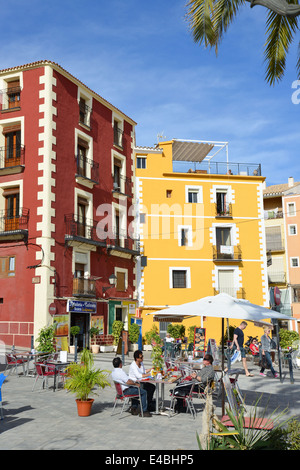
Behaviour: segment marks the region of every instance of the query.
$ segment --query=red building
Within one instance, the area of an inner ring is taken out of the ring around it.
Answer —
[[[75,325],[80,326],[79,346],[89,345],[89,331],[91,324],[97,323],[102,330],[96,341],[103,344],[109,342],[112,324],[115,319],[122,319],[126,325],[135,314],[135,258],[138,254],[138,244],[133,233],[129,233],[133,220],[129,208],[134,204],[134,135],[136,123],[57,64],[49,61],[41,61],[0,71],[0,308],[0,340],[21,347],[30,347],[32,338],[36,339],[40,329],[55,322],[59,339],[59,347],[65,348],[69,340],[69,327]],[[107,289],[110,275],[115,276],[116,284]]]

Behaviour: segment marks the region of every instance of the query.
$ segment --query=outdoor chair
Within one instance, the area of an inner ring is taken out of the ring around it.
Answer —
[[[11,371],[14,370],[15,370],[17,376],[19,377],[19,375],[17,372],[17,367],[20,365],[22,365],[23,369],[23,375],[25,375],[25,365],[27,361],[22,356],[18,357],[13,354],[9,353],[7,353],[5,354],[6,358],[6,367],[4,372],[11,366],[12,366],[9,371],[8,375],[10,375]]]
[[[177,386],[172,390],[170,390],[171,395],[171,399],[169,413],[169,419],[173,413],[174,416],[175,410],[175,406],[176,400],[185,400],[186,406],[187,406],[187,410],[188,412],[189,410],[194,420],[196,416],[196,411],[194,407],[193,400],[193,395],[195,384],[196,383],[193,383],[188,393],[183,394],[182,396],[180,395],[175,395],[175,389],[177,392],[180,387],[185,387],[190,383],[186,382],[183,382]]]
[[[47,389],[48,387],[48,377],[53,377],[54,379],[55,373],[55,369],[51,368],[47,365],[43,363],[35,363],[36,374],[36,378],[32,388],[32,391],[34,391],[35,386],[38,380],[40,379],[42,380],[41,389],[46,385]]]
[[[116,392],[115,400],[113,410],[111,416],[113,416],[115,408],[117,404],[118,400],[123,403],[119,418],[120,419],[125,407],[129,402],[130,399],[134,398],[138,400],[139,400],[140,404],[141,414],[143,418],[143,411],[141,397],[140,391],[140,387],[137,387],[138,391],[138,393],[133,395],[131,394],[127,394],[125,389],[125,391],[122,390],[121,383],[114,381]]]
[[[6,377],[3,373],[1,374],[0,375],[0,412],[1,420],[3,420],[3,413],[2,396],[2,385],[6,378]]]

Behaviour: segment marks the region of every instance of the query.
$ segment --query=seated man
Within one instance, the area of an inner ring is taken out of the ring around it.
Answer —
[[[141,379],[148,376],[152,368],[145,370],[143,362],[143,354],[141,350],[134,351],[134,360],[131,364],[129,370],[129,378],[135,383]],[[155,407],[152,402],[155,389],[155,385],[150,383],[146,382],[142,384],[143,389],[147,392],[148,411],[154,411]]]
[[[200,393],[204,392],[206,386],[210,384],[214,379],[215,373],[213,366],[213,358],[211,354],[206,354],[203,359],[203,368],[200,370],[191,374],[191,378],[195,380],[196,379],[198,383],[194,389],[195,391]],[[175,388],[174,392],[174,396],[183,397],[189,394],[191,388],[194,382],[195,381],[191,381],[184,384],[184,382],[180,384]],[[175,406],[175,410],[179,412],[186,412],[186,408],[184,405],[184,400],[180,398]]]
[[[134,382],[130,379],[122,368],[122,360],[118,357],[114,357],[113,362],[114,369],[111,375],[113,380],[120,383],[123,391],[127,394],[138,394],[138,387],[140,387],[140,384]],[[153,416],[147,411],[147,395],[146,391],[141,388],[140,393],[141,391],[141,397],[143,413],[143,417],[149,417]],[[135,415],[139,414],[137,408],[139,403],[137,399],[132,398],[132,402],[131,413]]]

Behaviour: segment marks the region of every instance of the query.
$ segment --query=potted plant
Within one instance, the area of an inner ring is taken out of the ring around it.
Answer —
[[[157,373],[161,371],[163,369],[164,361],[163,357],[162,356],[162,348],[163,342],[159,335],[158,334],[155,336],[153,336],[152,341],[152,351],[151,355],[153,368],[155,369]]]
[[[90,336],[92,341],[91,348],[93,354],[95,354],[99,353],[100,349],[100,346],[95,343],[96,339],[96,337],[99,333],[99,329],[96,327],[91,327],[90,332]]]
[[[76,350],[75,346],[76,341],[76,337],[80,332],[80,327],[78,326],[72,326],[70,329],[70,333],[73,338],[73,345],[70,345],[69,349],[71,354],[75,354],[75,350]]]
[[[131,343],[132,347],[133,352],[134,351],[138,349],[138,341],[140,333],[140,328],[136,323],[132,323],[129,327],[128,333],[129,335],[129,339]]]
[[[152,339],[158,336],[158,329],[156,325],[153,325],[151,329],[145,333],[145,338],[144,336],[145,342],[144,349],[147,350],[152,350]]]
[[[114,343],[113,341],[114,346],[117,346],[119,341],[119,339],[124,328],[124,324],[122,321],[116,320],[115,320],[112,325],[112,335],[114,338]]]
[[[36,348],[38,352],[52,353],[55,352],[54,341],[54,327],[52,324],[51,326],[45,327],[40,330],[37,339],[38,345]]]
[[[80,416],[89,416],[91,412],[91,409],[94,399],[89,396],[97,393],[92,390],[97,386],[103,389],[107,386],[111,386],[109,380],[107,379],[109,371],[93,368],[94,361],[92,354],[88,349],[84,349],[81,358],[80,364],[74,363],[67,367],[67,376],[64,388],[70,392],[75,394],[78,414]]]

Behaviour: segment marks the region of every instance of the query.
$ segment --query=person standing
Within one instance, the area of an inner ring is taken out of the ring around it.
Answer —
[[[263,360],[263,356],[265,357],[266,361],[269,366],[272,373],[275,378],[277,378],[279,374],[274,370],[272,362],[271,353],[271,348],[272,340],[270,336],[269,336],[271,331],[270,327],[265,326],[264,329],[264,336],[263,334],[261,338],[261,342],[262,362]],[[265,371],[265,367],[262,366],[260,371],[260,375],[266,377]]]
[[[253,377],[253,374],[250,373],[247,367],[246,354],[244,347],[244,334],[243,330],[247,327],[247,323],[243,320],[240,325],[234,330],[233,341],[231,347],[230,345],[230,349],[233,349],[233,351],[237,350],[240,351],[244,370],[247,377]]]

